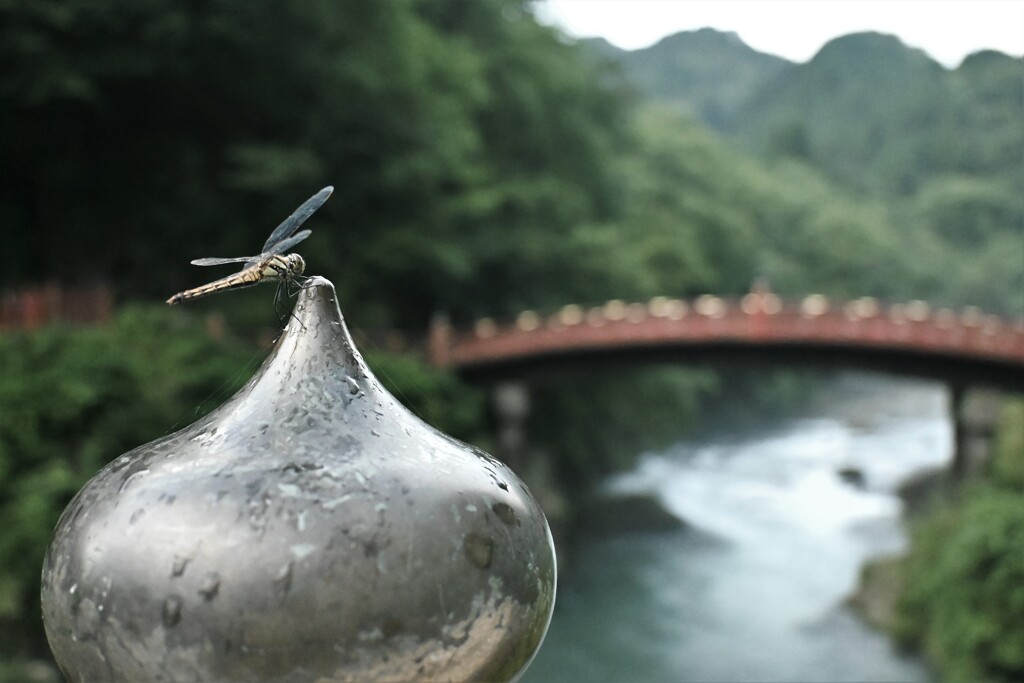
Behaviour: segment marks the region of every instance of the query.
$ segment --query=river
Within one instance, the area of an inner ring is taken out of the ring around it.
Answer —
[[[655,493],[670,511],[701,531],[624,535],[585,542],[560,587],[555,613],[545,642],[522,683],[586,682],[680,683],[686,681],[932,681],[932,675],[920,660],[896,653],[887,638],[866,626],[842,604],[855,587],[860,567],[869,558],[896,552],[906,544],[896,486],[915,472],[949,462],[953,430],[947,414],[947,396],[941,385],[850,373],[829,382],[810,416],[786,421],[759,435],[682,442],[663,452],[644,455],[635,470],[608,481],[610,491]],[[864,475],[861,487],[845,481],[837,472],[854,467]]]

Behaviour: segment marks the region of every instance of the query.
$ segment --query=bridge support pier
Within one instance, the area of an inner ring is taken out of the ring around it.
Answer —
[[[990,389],[968,388],[961,386],[953,386],[951,392],[951,408],[954,424],[954,454],[951,468],[954,481],[959,482],[972,478],[981,472],[987,464],[991,456],[994,434],[1000,411],[1001,399],[999,392]]]
[[[498,423],[498,455],[504,463],[522,476],[522,471],[525,464],[525,422],[530,410],[529,390],[524,382],[507,381],[494,386],[492,396],[493,404]]]

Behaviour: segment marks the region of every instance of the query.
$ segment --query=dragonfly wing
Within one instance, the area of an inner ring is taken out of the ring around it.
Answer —
[[[232,263],[239,263],[259,260],[259,256],[253,257],[247,256],[245,257],[221,258],[204,258],[192,260],[191,264],[199,266],[210,266],[227,264]]]
[[[262,249],[263,253],[280,253],[285,250],[272,251],[276,244],[291,236],[327,199],[333,191],[333,186],[327,186],[321,190],[301,205],[273,231]]]
[[[311,230],[307,229],[299,232],[291,237],[278,242],[270,248],[269,254],[283,254],[292,248],[311,234]]]

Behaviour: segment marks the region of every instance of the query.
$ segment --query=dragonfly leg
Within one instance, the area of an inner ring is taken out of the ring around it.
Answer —
[[[277,314],[280,324],[284,326],[287,316],[283,315],[282,310],[282,288],[284,285],[284,281],[278,283],[275,289],[274,302],[275,313]]]
[[[305,289],[308,282],[311,278],[310,276],[296,275],[292,275],[285,284],[289,286],[287,291],[289,298],[294,298],[300,292]],[[294,289],[290,286],[294,284]]]
[[[294,314],[293,309],[287,309],[287,304],[284,303],[282,296],[282,291],[290,298],[296,296],[288,291],[288,286],[291,278],[287,278],[281,280],[278,284],[275,295],[275,311],[277,312],[281,326],[285,325],[287,317],[294,319],[297,323],[305,329],[302,323]],[[281,315],[281,305],[284,305],[288,311],[288,316]]]

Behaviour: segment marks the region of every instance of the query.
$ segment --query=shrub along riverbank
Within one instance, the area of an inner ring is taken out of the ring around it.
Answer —
[[[1009,682],[1024,680],[1024,399],[1007,400],[989,469],[982,478],[955,492],[953,502],[942,502],[912,519],[910,548],[904,557],[882,559],[865,567],[860,588],[852,600],[869,621],[889,632],[901,646],[922,651],[937,669],[943,680]]]

